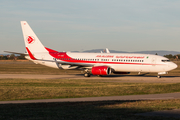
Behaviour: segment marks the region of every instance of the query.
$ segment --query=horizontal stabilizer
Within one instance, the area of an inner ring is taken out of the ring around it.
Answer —
[[[28,53],[21,53],[8,51],[3,51],[7,53],[17,54],[24,55],[28,55]]]

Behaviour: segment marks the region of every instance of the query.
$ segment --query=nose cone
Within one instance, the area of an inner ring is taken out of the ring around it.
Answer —
[[[171,62],[171,64],[169,66],[171,70],[176,69],[178,67],[175,63]]]

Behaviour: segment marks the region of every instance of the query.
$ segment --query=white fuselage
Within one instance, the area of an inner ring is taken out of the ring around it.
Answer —
[[[35,62],[41,64],[51,67],[58,68],[57,64],[54,62],[50,62],[55,59],[54,58],[59,62],[63,64],[65,63],[67,64],[71,64],[79,66],[80,65],[86,66],[86,65],[91,67],[96,66],[108,66],[113,70],[116,72],[156,72],[160,74],[162,74],[166,72],[176,68],[177,66],[175,63],[171,62],[166,58],[161,56],[145,54],[137,54],[117,53],[79,53],[67,52],[66,54],[64,51],[62,55],[62,52],[50,52],[48,53],[39,53],[39,56],[37,52],[34,57],[41,60],[35,60]],[[47,60],[47,62],[45,61],[41,61],[43,60]],[[66,68],[69,69],[70,67]]]

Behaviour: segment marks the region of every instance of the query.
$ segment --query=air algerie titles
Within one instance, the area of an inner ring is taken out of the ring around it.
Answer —
[[[131,58],[142,59],[146,57],[143,56],[115,56],[116,59],[117,58],[126,58],[133,59]],[[98,55],[95,57],[108,58],[113,58],[114,56],[115,55]]]

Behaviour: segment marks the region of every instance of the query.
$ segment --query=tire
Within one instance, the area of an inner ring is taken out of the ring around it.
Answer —
[[[161,78],[160,74],[159,76],[158,74],[157,78]]]
[[[90,77],[90,73],[84,73],[84,77]]]

